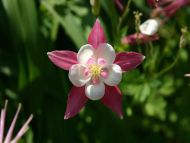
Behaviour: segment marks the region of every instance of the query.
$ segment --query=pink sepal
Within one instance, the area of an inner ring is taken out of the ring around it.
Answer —
[[[118,53],[116,56],[115,62],[114,63],[120,66],[122,70],[123,71],[127,71],[131,70],[135,68],[139,65],[141,64],[145,57],[145,56],[142,55],[142,54],[134,52],[120,52],[122,53]]]
[[[77,64],[78,63],[77,60],[77,53],[70,51],[68,51],[64,50],[66,51],[61,50],[63,51],[56,51],[48,52],[47,54],[50,60],[57,66],[65,70],[69,70],[70,68],[73,64]]]
[[[70,92],[68,97],[66,111],[64,117],[64,119],[68,119],[75,116],[85,105],[88,100],[88,99],[85,95],[85,89],[84,85],[83,87],[77,87],[73,86]]]
[[[94,48],[98,48],[99,45],[103,43],[106,43],[106,37],[103,29],[100,23],[99,19],[96,19],[96,21],[89,35],[88,40],[88,44],[92,45]]]
[[[105,94],[101,101],[103,104],[109,108],[118,115],[121,119],[123,118],[122,107],[122,97],[120,89],[116,86],[107,86],[106,84],[105,93]]]

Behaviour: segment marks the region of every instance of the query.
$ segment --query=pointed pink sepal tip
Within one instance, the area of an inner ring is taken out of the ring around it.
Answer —
[[[73,86],[70,92],[68,97],[66,111],[64,117],[65,120],[73,117],[80,112],[80,111],[85,105],[88,100],[88,99],[85,94],[85,89],[84,85],[83,87],[77,87]]]
[[[102,26],[101,25],[101,24],[98,18],[97,18],[95,23],[89,35],[88,40],[88,44],[92,45],[94,48],[98,48],[99,45],[103,43],[106,43],[106,37]]]
[[[122,69],[122,71],[127,71],[132,70],[134,69],[142,63],[145,58],[145,56],[140,53],[134,52],[120,52],[122,53],[117,53],[116,58],[114,62],[115,64],[119,65]]]
[[[78,63],[77,60],[77,53],[71,51],[65,50],[59,50],[61,51],[56,50],[56,51],[49,52],[47,53],[48,57],[51,61],[53,63],[57,66],[65,70],[69,70],[71,66]]]
[[[122,106],[122,95],[120,89],[116,86],[108,86],[106,85],[105,95],[104,96],[101,101],[104,105],[110,109],[118,115],[120,119],[123,119]]]

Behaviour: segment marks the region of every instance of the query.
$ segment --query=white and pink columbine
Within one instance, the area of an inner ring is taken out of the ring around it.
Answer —
[[[81,47],[77,55],[78,64],[74,64],[69,70],[69,78],[73,84],[74,85],[78,87],[86,86],[85,87],[85,92],[87,97],[92,100],[97,100],[101,99],[104,95],[105,91],[105,84],[109,85],[110,86],[114,86],[118,84],[121,80],[122,76],[122,70],[120,66],[116,64],[114,64],[114,61],[116,56],[115,51],[112,46],[106,43],[102,44],[101,43],[97,49],[96,49],[91,46],[93,45],[88,44]]]
[[[67,105],[65,114],[64,119],[68,119],[76,115],[85,105],[88,99],[93,100],[102,100],[100,101],[114,112],[121,118],[123,117],[122,110],[122,94],[117,86],[121,80],[123,72],[131,70],[135,68],[143,61],[144,57],[142,54],[134,52],[127,52],[115,53],[114,49],[111,45],[106,42],[106,38],[102,27],[99,20],[97,19],[93,28],[88,38],[88,44],[82,46],[78,52],[78,53],[66,50],[48,52],[48,56],[51,61],[56,65],[61,68],[69,71],[69,78],[71,82],[75,85],[72,87],[68,97]]]

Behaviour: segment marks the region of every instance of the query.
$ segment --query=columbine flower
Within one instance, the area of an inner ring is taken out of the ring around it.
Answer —
[[[156,19],[149,19],[147,20],[139,26],[139,29],[141,33],[149,36],[155,35],[159,28],[160,24],[158,20]]]
[[[134,33],[136,34],[132,34],[122,38],[121,41],[121,43],[125,45],[126,44],[130,45],[143,44],[151,41],[155,41],[159,39],[158,35],[154,34],[155,35],[150,36],[140,33]]]
[[[64,119],[70,118],[76,115],[84,106],[88,99],[95,100],[99,100],[109,108],[113,111],[117,113],[118,116],[122,118],[122,113],[121,100],[122,98],[121,93],[117,85],[121,80],[123,71],[128,71],[135,68],[143,61],[144,57],[143,55],[138,53],[132,52],[124,52],[116,54],[113,48],[110,44],[106,43],[106,38],[103,29],[100,24],[99,20],[97,19],[93,28],[88,38],[88,44],[81,47],[78,53],[70,51],[57,51],[49,52],[48,55],[51,61],[56,65],[61,68],[69,71],[69,78],[74,85],[71,90],[68,97],[67,106],[65,114]]]
[[[69,78],[73,84],[74,85],[78,87],[84,86],[85,85],[86,86],[85,93],[88,98],[92,100],[98,100],[102,98],[104,96],[105,92],[105,87],[104,83],[110,86],[114,86],[118,84],[121,81],[122,73],[121,67],[118,65],[113,63],[116,57],[115,52],[112,46],[106,43],[104,44],[99,45],[97,49],[94,48],[89,44],[82,46],[77,55],[78,62],[79,63],[72,66],[69,71]]]
[[[4,118],[6,118],[6,114],[7,106],[8,102],[6,100],[5,105],[5,107],[1,110],[0,121],[0,143],[17,143],[21,137],[25,134],[29,127],[28,126],[28,125],[31,121],[33,117],[33,115],[30,115],[30,116],[27,121],[26,121],[22,127],[13,139],[11,139],[12,137],[13,132],[16,122],[17,119],[21,108],[21,104],[20,103],[17,109],[16,113],[10,127],[6,136],[4,140],[4,128],[6,119]]]

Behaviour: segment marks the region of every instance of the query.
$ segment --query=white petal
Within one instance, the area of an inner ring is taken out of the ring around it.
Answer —
[[[140,31],[142,34],[149,35],[149,36],[153,35],[157,32],[160,25],[159,24],[158,20],[154,19],[149,19],[143,23],[139,26]]]
[[[93,47],[89,44],[85,44],[87,45],[83,45],[78,52],[77,57],[79,63],[82,64],[86,64],[89,59],[94,57],[94,51]]]
[[[104,59],[106,63],[106,65],[110,65],[113,64],[114,61],[116,56],[115,51],[111,45],[106,43],[102,44],[101,44],[95,52],[95,54],[98,60],[99,59]]]
[[[70,80],[73,84],[74,85],[78,87],[80,87],[84,85],[90,80],[90,76],[86,76],[85,73],[85,71],[86,67],[79,64],[76,64],[72,66],[69,71],[69,78]]]
[[[92,100],[97,100],[101,99],[104,95],[105,91],[105,86],[103,82],[101,82],[98,84],[91,84],[89,81],[89,84],[86,84],[85,92],[87,97]]]
[[[108,77],[106,78],[104,78],[104,82],[108,85],[110,86],[114,86],[118,84],[119,84],[120,80],[121,82],[122,74],[122,70],[120,66],[116,64],[113,64],[110,68],[108,73]]]

